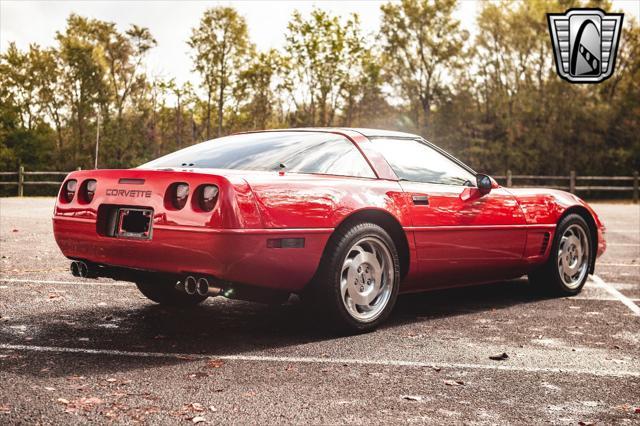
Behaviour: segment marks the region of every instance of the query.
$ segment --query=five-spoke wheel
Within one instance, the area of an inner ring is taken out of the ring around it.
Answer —
[[[392,237],[381,227],[372,223],[354,223],[337,230],[328,243],[317,275],[306,297],[317,308],[318,314],[327,319],[338,330],[350,332],[362,332],[372,330],[385,320],[393,308],[397,297],[400,279],[400,269],[397,249]]]
[[[371,321],[378,317],[388,303],[394,286],[394,267],[390,251],[383,241],[376,237],[372,236],[360,239],[350,248],[342,266],[341,280],[340,284],[342,300],[349,314],[360,321]]]
[[[561,295],[573,295],[580,292],[586,281],[593,261],[594,251],[593,238],[588,225],[582,216],[575,214],[569,214],[558,223],[549,258],[546,264],[529,274],[529,279],[536,288],[546,289]]]

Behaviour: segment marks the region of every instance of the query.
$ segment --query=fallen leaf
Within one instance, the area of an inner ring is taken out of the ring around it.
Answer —
[[[110,383],[113,383],[117,381],[117,379],[115,378],[107,378],[106,381]]]
[[[209,409],[211,412],[217,412],[217,410],[214,406],[210,406]]]
[[[594,426],[594,423],[592,422],[588,422],[580,421],[577,423],[581,426]]]
[[[190,404],[191,408],[195,411],[199,411],[200,412],[205,410],[205,409],[202,404],[198,403],[192,403]]]
[[[9,414],[11,410],[11,407],[8,405],[0,405],[0,414]]]
[[[439,372],[443,369],[441,367],[433,366],[430,367],[430,368],[435,371],[438,372]]]
[[[422,401],[422,397],[419,396],[405,395],[401,397],[405,400],[412,401]]]
[[[57,402],[61,403],[65,405],[67,405],[71,402],[68,400],[63,398],[59,398],[58,397]]]
[[[464,381],[460,380],[444,380],[445,385],[450,386],[463,386],[465,385]]]
[[[18,232],[20,231],[17,229],[14,229],[11,231],[15,233]]]
[[[634,411],[636,413],[640,413],[640,407],[636,407]]]
[[[191,421],[195,424],[206,422],[206,419],[204,417],[200,416],[196,416],[191,419]]]
[[[224,365],[224,361],[219,359],[212,359],[207,362],[207,366],[211,368],[220,368]]]
[[[57,389],[53,387],[44,387],[45,390],[50,391],[54,391]]]
[[[489,356],[489,359],[499,361],[505,360],[509,358],[508,354],[506,352],[502,352],[504,353]]]

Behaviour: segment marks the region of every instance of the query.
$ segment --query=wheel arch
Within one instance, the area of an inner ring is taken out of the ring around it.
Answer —
[[[337,235],[340,231],[357,223],[370,222],[382,227],[389,234],[397,249],[400,263],[400,275],[403,280],[409,271],[410,259],[409,243],[406,234],[397,218],[385,210],[379,209],[363,209],[352,213],[344,218],[336,227],[331,235],[330,239]],[[322,256],[324,257],[326,251],[326,246]]]
[[[595,269],[595,265],[596,255],[598,247],[598,229],[595,220],[592,215],[586,207],[579,205],[575,205],[566,209],[559,218],[557,222],[558,224],[567,216],[571,214],[576,214],[583,218],[587,223],[592,240],[591,248],[593,255],[589,267],[589,273],[593,273]]]

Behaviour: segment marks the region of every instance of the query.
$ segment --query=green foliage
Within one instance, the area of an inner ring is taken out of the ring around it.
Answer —
[[[148,29],[134,25],[121,32],[113,23],[70,14],[66,28],[55,35],[57,45],[47,49],[33,44],[23,52],[11,43],[0,55],[0,170],[15,171],[20,164],[31,170],[69,170],[79,166],[86,168],[94,165],[96,132],[100,130],[100,167],[130,167],[175,150],[218,135],[254,129],[305,126],[345,126],[389,128],[417,132],[449,150],[480,171],[502,174],[508,169],[522,174],[567,174],[572,168],[583,174],[629,174],[640,167],[640,29],[633,17],[625,16],[615,74],[603,84],[573,85],[556,76],[545,13],[565,11],[568,7],[591,6],[612,10],[609,1],[547,0],[483,2],[477,18],[477,36],[471,39],[455,17],[456,0],[403,0],[382,5],[379,32],[363,35],[357,15],[338,17],[315,7],[308,16],[295,11],[286,29],[283,50],[257,51],[249,38],[246,20],[232,7],[215,7],[207,10],[192,31],[188,44],[199,81],[179,84],[173,79],[152,78],[143,71],[144,57],[157,43]]]
[[[230,95],[231,90],[243,68],[243,64],[248,60],[249,54],[254,49],[249,40],[247,25],[245,19],[234,9],[230,7],[216,7],[207,10],[201,20],[199,27],[193,29],[189,44],[193,51],[194,69],[201,75],[207,95],[206,135],[208,139],[211,135],[210,119],[212,107],[212,100],[216,99],[217,117],[217,136],[221,136],[223,131],[224,109]]]
[[[295,108],[289,116],[289,121],[292,126],[330,126],[336,124],[336,116],[341,106],[352,92],[362,55],[365,53],[364,40],[361,34],[357,14],[342,20],[320,9],[314,9],[307,20],[298,11],[294,12],[287,28],[284,64],[283,86]]]

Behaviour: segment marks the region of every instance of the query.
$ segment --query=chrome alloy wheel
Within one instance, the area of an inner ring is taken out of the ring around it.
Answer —
[[[588,272],[589,266],[589,241],[585,231],[580,225],[574,224],[566,229],[563,234],[559,243],[557,259],[558,272],[564,284],[570,289],[574,289],[578,287]]]
[[[389,301],[393,290],[395,273],[391,254],[388,248],[382,240],[376,237],[364,237],[356,242],[349,250],[343,264],[340,279],[341,299],[349,314],[355,319],[362,322],[374,321],[383,312]]]

